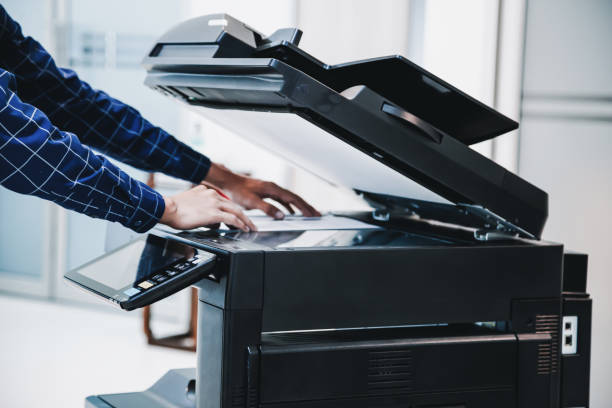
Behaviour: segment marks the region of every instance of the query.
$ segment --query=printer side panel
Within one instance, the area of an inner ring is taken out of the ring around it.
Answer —
[[[562,354],[561,359],[561,408],[580,407],[589,407],[589,401],[591,342],[592,299],[587,292],[587,273],[588,255],[579,253],[568,252],[564,254],[563,299],[563,321],[561,341]]]
[[[562,316],[561,317],[562,307],[560,292],[557,297],[551,298],[535,298],[517,299],[513,301],[512,308],[512,316],[511,327],[514,332],[521,334],[532,334],[549,335],[551,339],[550,345],[544,346],[538,350],[538,358],[539,364],[550,377],[550,397],[551,405],[546,405],[555,408],[559,406],[561,369],[560,368],[560,354],[561,350],[560,341],[560,335]]]
[[[590,297],[569,297],[564,297],[563,306],[563,316],[577,317],[578,325],[575,338],[572,340],[577,342],[576,353],[562,354],[561,359],[561,408],[580,407],[589,407],[590,369],[591,343],[590,334],[591,336],[591,322],[592,300]],[[563,335],[561,340],[563,345],[567,340],[567,335]]]

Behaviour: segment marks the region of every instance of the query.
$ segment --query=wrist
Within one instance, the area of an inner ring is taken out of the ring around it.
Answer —
[[[221,188],[226,188],[236,183],[241,177],[228,169],[224,166],[216,163],[212,163],[208,173],[204,180],[212,184]]]
[[[163,197],[165,205],[165,208],[161,218],[160,217],[160,222],[167,225],[172,222],[172,220],[177,212],[177,207],[178,207],[176,203],[172,197]]]

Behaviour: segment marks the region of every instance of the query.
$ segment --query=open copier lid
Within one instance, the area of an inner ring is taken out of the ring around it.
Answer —
[[[142,63],[147,70],[146,85],[167,95],[178,98],[226,128],[332,183],[347,186],[360,193],[383,214],[398,211],[445,222],[452,222],[502,234],[539,239],[547,217],[548,198],[546,193],[471,149],[468,145],[495,137],[518,127],[517,123],[467,95],[401,56],[384,57],[331,66],[324,64],[297,47],[302,32],[293,28],[278,30],[267,38],[225,13],[191,19],[173,28],[161,37]]]

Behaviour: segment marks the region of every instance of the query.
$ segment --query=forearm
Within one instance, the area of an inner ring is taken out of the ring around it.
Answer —
[[[90,149],[82,144],[74,134],[62,131],[51,124],[46,115],[31,105],[23,103],[13,91],[12,75],[0,69],[0,106],[4,106],[0,113],[0,185],[19,193],[37,196],[54,202],[64,207],[94,217],[118,222],[138,232],[143,232],[154,226],[159,220],[165,209],[163,197],[142,183],[130,177],[105,158],[97,155]]]
[[[82,133],[83,142],[112,157],[125,163],[144,170],[162,172],[168,175],[197,184],[205,178],[210,166],[210,160],[206,157],[180,141],[159,127],[153,125],[141,116],[138,111],[117,101],[100,91],[94,91],[98,94],[103,94],[107,104],[114,104],[115,108],[112,116],[105,115],[103,121],[96,118],[89,119],[95,126],[80,126]],[[104,111],[103,104],[97,107],[100,112]],[[68,106],[73,112],[77,107]]]
[[[224,166],[220,164],[215,163],[211,163],[210,167],[207,173],[205,178],[203,180],[221,188],[226,188],[233,185],[245,178],[233,172]]]
[[[89,84],[81,80],[75,72],[58,67],[52,57],[40,44],[30,37],[25,37],[17,23],[10,18],[0,5],[0,66],[12,72],[16,78],[20,96],[24,102],[35,106],[44,111],[50,120],[61,129],[77,134],[82,142],[106,154],[135,167],[148,171],[161,171],[171,176],[197,183],[201,181],[207,173],[210,162],[207,158],[179,141],[171,135],[143,118],[137,110],[101,91],[93,89]]]

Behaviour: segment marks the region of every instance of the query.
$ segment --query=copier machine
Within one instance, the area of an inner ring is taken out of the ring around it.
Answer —
[[[519,125],[399,55],[329,66],[297,47],[302,33],[297,29],[281,29],[267,37],[228,15],[220,14],[191,19],[164,33],[144,60],[147,86],[188,105],[231,130],[329,182],[351,188],[371,205],[372,211],[335,213],[335,217],[353,217],[377,228],[323,231],[268,231],[247,233],[228,230],[171,231],[157,227],[148,238],[176,242],[215,257],[211,269],[178,287],[168,286],[168,295],[192,283],[199,289],[197,369],[171,370],[147,391],[87,397],[86,407],[311,408],[373,408],[588,407],[589,395],[591,300],[586,291],[587,255],[564,251],[563,245],[540,240],[548,209],[548,194],[471,149],[470,145],[513,130]],[[68,273],[67,278],[100,296],[94,280],[81,281]],[[144,289],[135,285],[128,294]],[[118,305],[121,296],[109,299]]]

